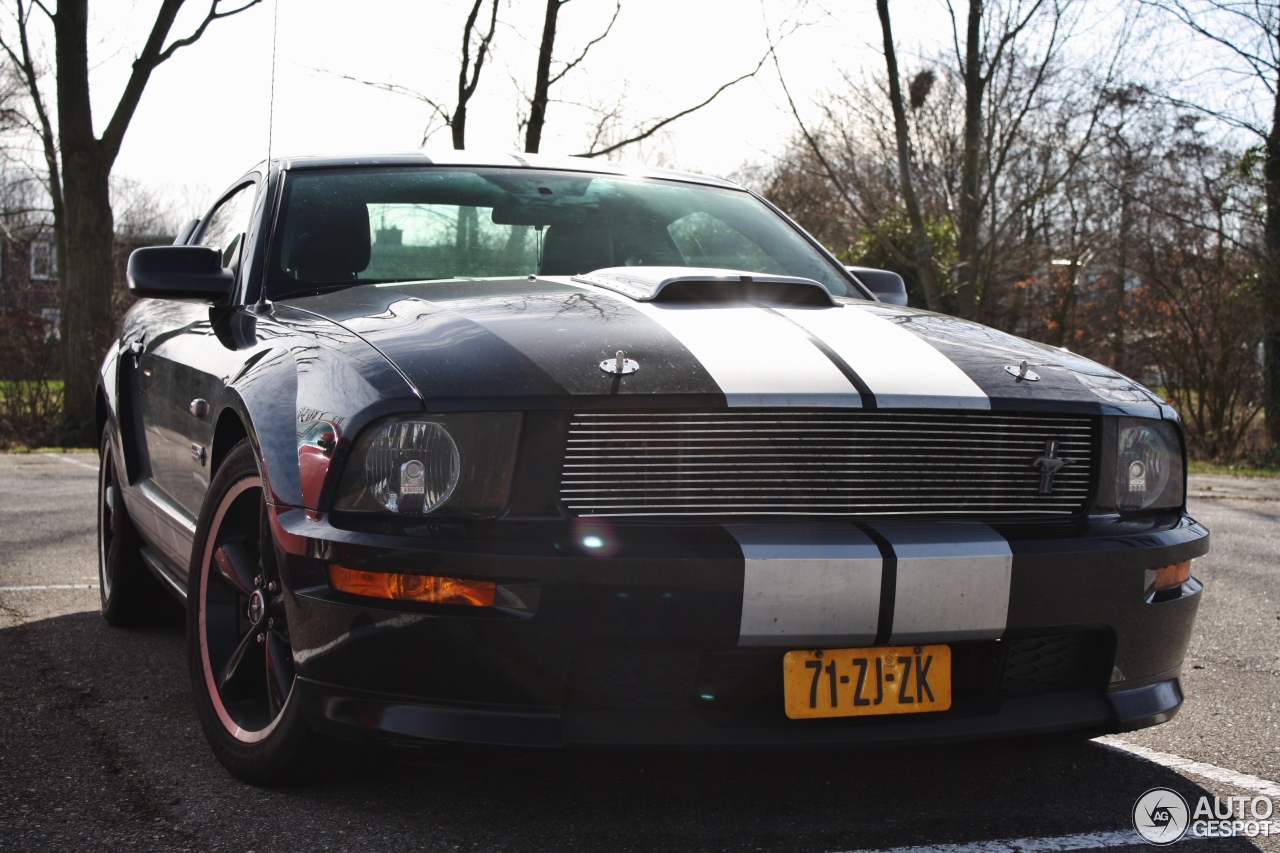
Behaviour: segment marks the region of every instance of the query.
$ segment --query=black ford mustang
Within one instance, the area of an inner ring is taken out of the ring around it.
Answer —
[[[249,173],[170,247],[140,249],[129,259],[130,286],[138,297],[101,369],[100,561],[103,614],[114,625],[143,619],[163,587],[187,602],[191,672],[199,717],[216,755],[242,779],[267,782],[294,768],[317,735],[392,742],[443,740],[498,744],[799,745],[928,741],[1073,730],[1124,730],[1169,720],[1183,702],[1179,673],[1201,593],[1189,562],[1208,550],[1208,532],[1185,513],[1184,448],[1175,412],[1140,386],[1083,358],[960,320],[906,308],[900,278],[875,270],[847,270],[763,198],[720,180],[565,159],[485,158],[459,152],[444,160],[422,156],[278,159]]]

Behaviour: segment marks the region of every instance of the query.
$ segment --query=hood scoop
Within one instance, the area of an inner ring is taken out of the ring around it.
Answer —
[[[712,301],[730,302],[757,301],[790,305],[833,306],[838,305],[824,286],[808,278],[752,273],[721,269],[681,267],[611,267],[572,277],[573,281],[607,289],[642,302]]]

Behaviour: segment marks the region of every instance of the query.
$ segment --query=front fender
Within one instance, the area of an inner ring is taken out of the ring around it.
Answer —
[[[279,333],[269,345],[253,356],[227,386],[217,417],[229,410],[241,420],[259,459],[270,504],[319,510],[333,486],[334,475],[343,462],[354,437],[367,423],[390,414],[422,411],[422,399],[386,359],[361,339],[324,320],[307,315],[293,316],[286,311],[278,313],[272,324],[258,324],[262,333]],[[310,475],[304,479],[301,434],[318,421],[331,424],[336,440],[321,459],[318,474],[315,453],[305,460]]]

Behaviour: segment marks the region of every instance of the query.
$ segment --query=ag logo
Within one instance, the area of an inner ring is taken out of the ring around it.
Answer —
[[[1132,815],[1133,824],[1138,833],[1148,842],[1157,846],[1166,846],[1180,840],[1187,831],[1190,815],[1186,800],[1174,790],[1160,787],[1146,791],[1135,803]]]

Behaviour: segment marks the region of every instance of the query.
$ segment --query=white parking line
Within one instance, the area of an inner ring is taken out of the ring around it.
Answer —
[[[1122,751],[1174,770],[1219,782],[1240,789],[1271,797],[1280,797],[1280,784],[1269,780],[1202,762],[1198,762],[1172,754],[1160,752],[1110,736],[1095,738],[1095,742],[1112,749]]]
[[[42,455],[52,458],[59,459],[74,465],[96,471],[98,470],[98,465],[83,462],[66,455],[53,453],[44,453]]]
[[[1022,838],[952,844],[928,845],[890,848],[876,851],[842,851],[842,853],[1051,853],[1055,851],[1076,851],[1128,846],[1145,846],[1143,839],[1132,829],[1116,831],[1105,831],[1052,837]],[[1186,840],[1197,840],[1188,836]]]
[[[1009,839],[953,844],[930,845],[846,851],[840,853],[1050,853],[1145,845],[1134,830],[1119,830],[1050,837]],[[1177,771],[1229,785],[1235,788],[1271,797],[1280,797],[1280,784],[1269,780],[1133,744],[1112,736],[1105,736],[1094,740],[1101,745]],[[1188,834],[1183,841],[1202,840]]]
[[[98,584],[62,584],[44,585],[12,586],[0,587],[0,592],[17,592],[34,591],[57,590],[65,590],[98,589]]]

